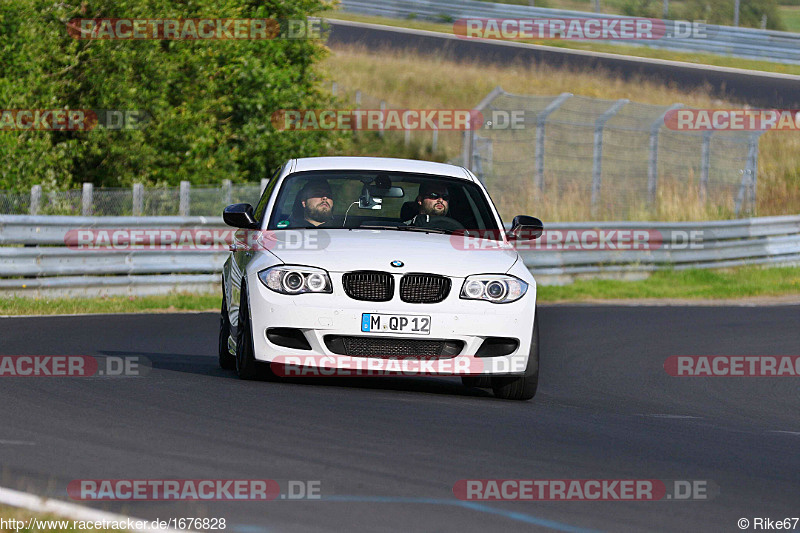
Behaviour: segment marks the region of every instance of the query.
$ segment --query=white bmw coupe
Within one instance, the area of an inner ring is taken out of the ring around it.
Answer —
[[[541,236],[542,221],[530,216],[517,216],[507,232],[482,183],[467,169],[452,165],[404,159],[348,157],[321,157],[290,160],[274,173],[257,205],[237,204],[226,207],[223,214],[225,223],[239,229],[224,268],[219,343],[219,364],[248,380],[264,374],[275,377],[277,365],[295,361],[329,370],[325,375],[347,375],[353,367],[375,369],[382,364],[417,361],[421,373],[459,375],[466,386],[491,387],[498,398],[524,400],[534,397],[538,385],[539,355],[535,281],[518,254],[513,242]]]

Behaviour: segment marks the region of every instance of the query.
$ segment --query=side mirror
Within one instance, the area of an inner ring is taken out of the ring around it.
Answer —
[[[252,205],[245,203],[228,205],[223,212],[223,219],[226,224],[233,227],[247,229],[256,229],[258,225],[254,218],[254,211]]]
[[[533,240],[538,239],[542,235],[544,227],[542,222],[539,218],[523,215],[515,216],[512,222],[512,226],[508,234],[508,238],[516,240]]]

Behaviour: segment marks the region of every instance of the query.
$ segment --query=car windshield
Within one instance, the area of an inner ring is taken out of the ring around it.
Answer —
[[[314,171],[296,173],[289,176],[282,183],[267,229],[272,230],[308,228],[373,228],[403,231],[422,231],[434,233],[452,233],[461,230],[499,230],[488,200],[482,190],[475,184],[465,180],[431,175],[381,171]]]

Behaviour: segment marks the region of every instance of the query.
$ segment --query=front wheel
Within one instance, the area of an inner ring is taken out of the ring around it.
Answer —
[[[243,282],[241,289],[241,294],[239,312],[238,316],[239,320],[236,339],[236,346],[235,369],[239,378],[246,380],[252,380],[258,378],[258,367],[254,355],[252,332],[250,317],[249,306],[246,287]]]
[[[234,369],[236,364],[235,360],[235,356],[231,355],[228,346],[228,342],[230,335],[230,326],[225,297],[223,293],[222,306],[220,316],[219,347],[219,364],[222,369],[229,370]]]
[[[499,377],[492,377],[492,388],[496,397],[511,400],[527,400],[531,399],[535,396],[538,385],[539,363],[539,347],[538,308],[535,314],[533,333],[528,361],[525,372],[523,376]]]

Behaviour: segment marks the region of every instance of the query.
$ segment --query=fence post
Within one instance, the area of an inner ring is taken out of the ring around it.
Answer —
[[[630,101],[627,99],[621,99],[617,101],[599,117],[596,119],[595,124],[593,148],[592,190],[591,195],[591,206],[593,214],[595,214],[597,204],[600,200],[602,167],[602,149],[603,133],[606,122],[614,116],[623,106]]]
[[[31,187],[30,200],[30,215],[37,215],[39,211],[42,190],[41,185],[35,185]]]
[[[756,132],[750,135],[748,142],[748,154],[746,162],[746,168],[740,171],[742,174],[742,178],[736,200],[735,205],[735,212],[737,216],[744,210],[754,212],[756,203],[757,165],[759,150],[758,142],[760,135],[764,132]]]
[[[92,215],[93,185],[92,183],[83,183],[82,194],[82,206],[81,211],[83,216],[88,216]]]
[[[754,132],[750,137],[749,141],[748,156],[748,167],[750,171],[750,179],[749,183],[750,187],[750,193],[752,212],[756,214],[757,198],[757,176],[759,152],[759,140],[763,132]]]
[[[475,144],[475,137],[474,128],[478,126],[476,119],[477,113],[482,113],[483,109],[487,107],[495,98],[505,92],[500,86],[497,86],[485,97],[481,101],[476,107],[471,110],[469,129],[464,133],[462,157],[463,157],[463,164],[467,169],[472,170],[474,146]]]
[[[380,101],[381,120],[380,124],[381,126],[379,130],[379,135],[382,139],[383,138],[385,133],[384,128],[383,126],[385,122],[385,118],[386,102],[383,100]]]
[[[189,181],[180,181],[179,214],[181,216],[189,216],[190,210],[190,190],[191,186]]]
[[[361,104],[362,94],[360,90],[355,91],[355,103],[356,109],[360,109]]]
[[[683,107],[683,104],[677,103],[668,108],[651,124],[649,142],[648,179],[648,202],[652,205],[655,201],[657,192],[658,170],[658,144],[660,128],[664,123],[666,115],[671,111]]]
[[[537,115],[535,154],[535,172],[534,179],[536,187],[542,192],[544,189],[544,167],[545,145],[545,132],[546,122],[550,115],[555,111],[568,99],[573,96],[572,93],[563,93],[557,97]]]
[[[464,143],[463,164],[468,170],[472,170],[475,135],[474,131],[471,127],[466,131],[464,133]]]
[[[438,144],[438,134],[439,136],[438,124],[434,124],[434,128],[432,134],[431,153],[434,154],[437,152]]]
[[[700,199],[704,202],[707,197],[707,193],[710,165],[710,146],[711,138],[713,134],[713,130],[704,131],[702,138],[701,153],[701,165],[700,188]]]
[[[232,182],[228,179],[222,180],[223,198],[225,206],[232,204]]]
[[[260,191],[259,198],[262,196],[268,184],[269,180],[268,178],[262,178],[260,181]]]
[[[141,216],[143,212],[143,184],[139,183],[134,183],[132,193],[132,216]]]
[[[338,89],[338,85],[336,81],[332,82],[331,92],[334,97],[337,96]]]

